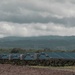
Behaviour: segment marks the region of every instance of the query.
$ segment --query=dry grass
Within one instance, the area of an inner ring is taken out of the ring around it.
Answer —
[[[59,66],[61,67],[57,67],[45,66],[32,66],[30,67],[39,68],[46,68],[53,69],[64,70],[71,71],[75,72],[75,66],[65,66],[63,67]]]
[[[69,68],[70,69],[71,67],[66,67],[66,68],[65,67],[63,68],[61,67],[59,68],[59,67],[41,67],[41,66],[37,66],[35,67],[35,66],[32,67],[32,66],[30,67],[30,66],[17,66],[17,65],[10,65],[10,64],[0,64],[0,75],[75,75],[75,72],[74,71],[70,71],[66,69]],[[75,69],[75,67],[74,68]],[[65,68],[65,70],[64,69]],[[72,67],[73,68],[73,67]],[[61,70],[62,69],[62,70]]]

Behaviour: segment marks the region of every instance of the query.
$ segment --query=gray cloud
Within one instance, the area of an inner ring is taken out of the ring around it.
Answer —
[[[0,36],[4,37],[7,36],[24,36],[22,37],[31,36],[35,36],[48,35],[57,35],[66,36],[64,35],[68,36],[71,35],[75,35],[74,31],[75,33],[75,27],[72,27],[68,28],[64,26],[59,24],[49,23],[44,24],[42,23],[34,23],[28,24],[30,23],[26,24],[27,23],[23,24],[12,23],[4,22],[0,22]]]
[[[67,21],[68,22],[72,25],[74,26],[75,22],[71,20],[75,20],[75,5],[72,3],[75,2],[74,0],[30,0],[32,1],[28,0],[27,1],[21,0],[23,1],[19,0],[3,0],[1,1],[0,2],[0,14],[1,18],[0,16],[0,21],[6,21],[16,23],[47,23],[51,22],[60,24],[64,24],[68,26],[67,23],[68,25]]]
[[[74,31],[75,27],[75,1],[73,0],[1,0],[0,3],[0,37],[7,36],[32,36],[47,35],[75,35]]]

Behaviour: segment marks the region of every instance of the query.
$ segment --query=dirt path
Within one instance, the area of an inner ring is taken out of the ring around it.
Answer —
[[[73,71],[65,70],[61,70],[57,69],[59,70],[47,68],[37,68],[26,66],[19,66],[7,64],[0,64],[0,75],[75,75],[75,72]]]

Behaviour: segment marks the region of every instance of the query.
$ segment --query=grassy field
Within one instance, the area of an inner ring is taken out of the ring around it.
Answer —
[[[74,71],[75,73],[75,66],[67,66],[61,67],[63,66],[58,67],[46,66],[32,66],[30,67],[39,68],[45,68],[54,69],[63,70]]]

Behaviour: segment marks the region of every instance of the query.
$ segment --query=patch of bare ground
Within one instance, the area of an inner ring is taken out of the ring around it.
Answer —
[[[51,68],[53,69],[49,68],[39,68],[27,66],[20,66],[7,64],[0,64],[0,75],[75,75],[75,72],[73,71],[66,70],[62,69],[64,70],[55,69]]]

